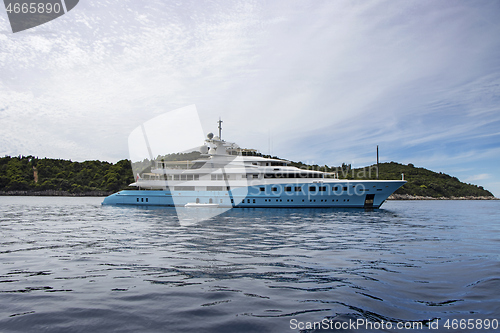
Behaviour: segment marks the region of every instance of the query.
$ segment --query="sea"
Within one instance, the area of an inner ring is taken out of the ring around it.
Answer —
[[[328,332],[500,332],[500,201],[388,201],[379,209],[233,209],[204,221],[180,222],[173,208],[149,208],[101,206],[101,197],[5,197],[0,198],[0,332]]]

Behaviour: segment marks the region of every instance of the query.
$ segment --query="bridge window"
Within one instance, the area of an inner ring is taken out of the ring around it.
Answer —
[[[224,187],[222,186],[207,186],[206,189],[208,191],[224,191]]]

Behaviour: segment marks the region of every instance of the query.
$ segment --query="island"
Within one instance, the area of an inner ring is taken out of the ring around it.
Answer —
[[[134,181],[134,177],[130,161],[125,159],[114,163],[96,160],[80,162],[60,159],[40,158],[28,154],[28,156],[5,156],[0,158],[0,195],[87,196],[106,196],[121,190],[129,188],[128,185]],[[496,199],[492,193],[480,186],[462,182],[457,178],[441,172],[436,172],[420,167],[416,167],[412,164],[403,164],[392,162],[379,164],[377,173],[377,165],[372,165],[362,168],[351,168],[351,165],[331,166],[308,165],[301,162],[290,162],[290,164],[304,169],[311,169],[329,172],[341,179],[377,179],[377,174],[380,180],[404,178],[407,182],[404,186],[398,189],[389,199],[398,200],[441,200],[446,199],[489,200]],[[187,156],[174,155],[160,158],[178,160]],[[149,161],[143,161],[146,166]]]

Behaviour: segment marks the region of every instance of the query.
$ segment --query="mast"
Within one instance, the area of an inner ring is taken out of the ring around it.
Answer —
[[[377,144],[377,164],[376,177],[378,181],[379,178],[379,148]]]
[[[219,135],[219,139],[222,140],[221,137],[221,135],[222,125],[221,125],[223,121],[222,121],[220,117],[219,118],[218,123]]]

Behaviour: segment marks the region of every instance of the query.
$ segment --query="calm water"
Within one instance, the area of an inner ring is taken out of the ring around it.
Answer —
[[[0,197],[0,332],[298,332],[300,323],[327,321],[336,322],[361,319],[372,322],[423,322],[439,317],[439,332],[459,331],[442,327],[447,319],[500,319],[500,201],[443,201],[387,202],[382,209],[373,211],[321,209],[235,209],[207,221],[185,225],[178,223],[174,209],[154,209],[101,207],[102,198],[29,197]],[[374,331],[397,332],[394,328]],[[365,328],[354,332],[372,331]]]

